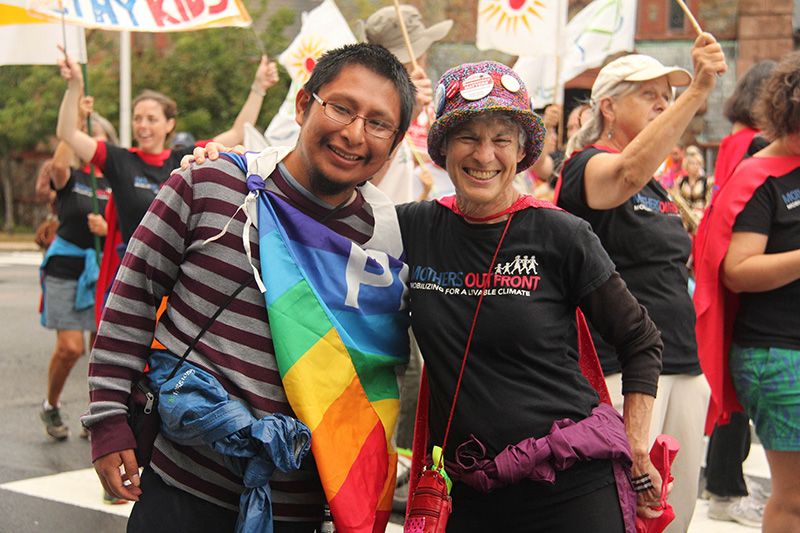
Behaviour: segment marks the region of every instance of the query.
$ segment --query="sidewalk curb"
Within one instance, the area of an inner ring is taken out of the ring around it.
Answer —
[[[20,252],[41,251],[40,247],[36,243],[30,242],[0,242],[0,252]]]

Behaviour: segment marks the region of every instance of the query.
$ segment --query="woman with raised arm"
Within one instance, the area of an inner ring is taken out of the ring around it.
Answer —
[[[681,448],[673,466],[675,487],[669,499],[676,511],[676,520],[667,528],[667,532],[686,532],[696,504],[698,481],[703,451],[703,432],[709,389],[699,364],[694,327],[695,317],[693,304],[688,292],[688,262],[692,240],[683,228],[678,208],[667,191],[653,176],[715,86],[717,77],[727,69],[722,48],[710,34],[702,33],[696,40],[692,49],[694,77],[678,67],[666,67],[650,56],[634,54],[612,61],[601,70],[592,87],[591,102],[593,116],[568,143],[567,156],[557,187],[556,205],[589,221],[631,292],[646,309],[660,331],[664,346],[662,371],[650,429],[650,443],[662,432],[679,440]],[[596,333],[593,337],[615,406],[621,406],[619,368],[613,348]],[[687,89],[673,102],[673,87],[688,85]]]
[[[113,200],[116,207],[123,244],[127,242],[172,170],[178,167],[181,157],[192,152],[194,146],[172,151],[167,148],[175,131],[177,107],[172,99],[153,91],[145,91],[133,100],[133,133],[137,147],[128,149],[116,147],[96,140],[81,131],[71,110],[75,109],[83,89],[83,79],[80,67],[71,56],[59,60],[62,76],[69,82],[61,106],[57,131],[58,137],[69,145],[81,159],[91,161],[104,173],[114,193]],[[244,138],[244,124],[256,122],[266,91],[278,81],[277,66],[263,55],[247,99],[230,130],[215,136],[213,140],[230,145],[241,143]]]

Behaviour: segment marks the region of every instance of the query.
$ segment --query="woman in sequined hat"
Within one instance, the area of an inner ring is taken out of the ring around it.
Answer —
[[[544,129],[540,117],[533,112],[527,90],[514,71],[494,61],[463,65],[446,72],[433,93],[436,117],[428,136],[429,156],[448,172],[457,192],[453,197],[398,206],[398,213],[407,253],[413,327],[425,361],[430,394],[428,450],[416,449],[417,458],[431,453],[431,445],[443,446],[445,471],[452,480],[453,508],[447,531],[507,531],[634,532],[635,514],[654,516],[662,484],[646,453],[631,455],[631,450],[646,450],[650,413],[661,365],[661,344],[656,327],[628,291],[589,224],[547,203],[518,193],[511,184],[515,175],[529,167],[541,154]],[[624,420],[602,397],[605,393],[603,381],[586,376],[601,374],[593,353],[578,350],[578,307],[617,349],[625,380],[626,408]]]

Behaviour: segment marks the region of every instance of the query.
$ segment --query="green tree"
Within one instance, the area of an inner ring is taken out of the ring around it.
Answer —
[[[265,1],[247,7],[254,22],[253,28],[224,28],[166,34],[133,33],[131,71],[133,96],[145,89],[153,89],[174,98],[178,105],[178,131],[189,131],[199,140],[229,129],[247,96],[260,58],[261,49],[255,37],[256,33],[271,59],[285,49],[289,42],[283,30],[295,20],[296,12],[283,8],[267,16]],[[31,151],[45,152],[52,150],[59,106],[66,85],[55,66],[1,66],[0,71],[0,173],[4,182],[12,182],[0,191],[6,197],[10,189],[15,198],[23,196],[11,174],[12,161]],[[87,31],[88,64],[86,77],[88,92],[95,97],[95,109],[119,128],[119,36],[116,32]],[[283,100],[290,84],[289,76],[283,71],[279,83],[267,93],[257,124],[262,129],[267,126]],[[5,198],[3,205],[11,205],[10,199]]]

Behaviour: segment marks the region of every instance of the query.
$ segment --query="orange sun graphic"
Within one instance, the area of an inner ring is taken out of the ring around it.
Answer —
[[[304,84],[309,79],[317,60],[327,48],[325,40],[318,37],[311,36],[303,39],[298,49],[291,54],[290,65],[295,69],[296,73],[295,79]]]
[[[504,26],[506,31],[510,31],[516,33],[518,26],[521,22],[530,31],[529,17],[535,17],[543,19],[539,11],[547,6],[542,2],[537,0],[489,0],[489,5],[479,13],[479,16],[483,16],[487,22],[492,22],[496,17],[496,29],[499,30]]]

